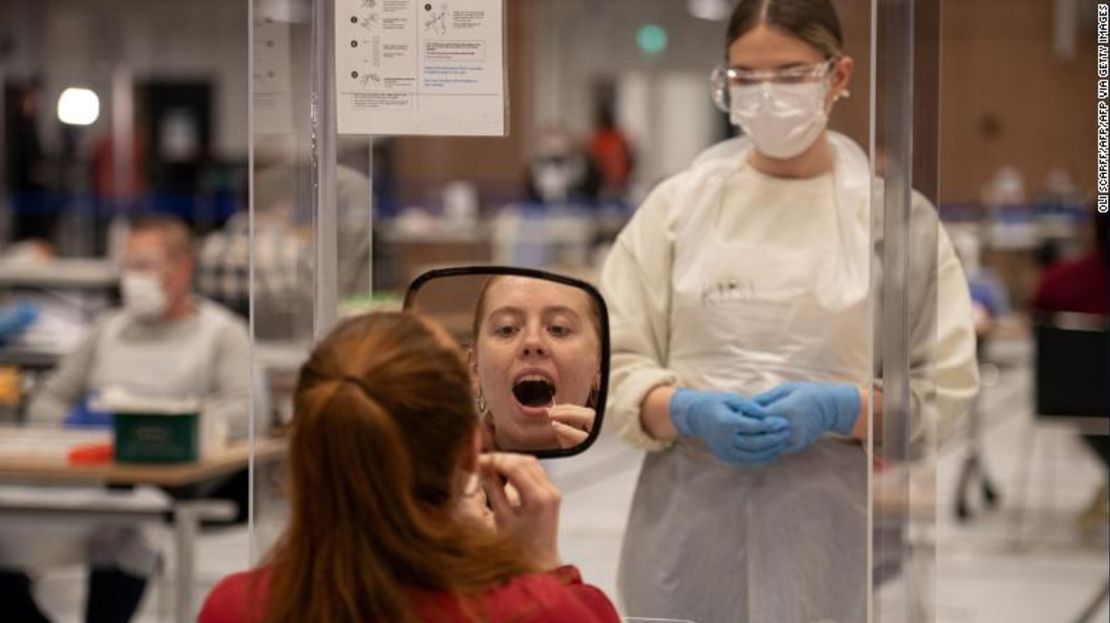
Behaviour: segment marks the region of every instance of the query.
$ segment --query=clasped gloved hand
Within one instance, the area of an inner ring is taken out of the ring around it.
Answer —
[[[852,432],[860,413],[860,394],[857,386],[846,384],[827,384],[807,382],[790,382],[778,386],[766,392],[753,396],[751,400],[764,409],[769,416],[775,416],[788,420],[790,427],[790,437],[785,453],[797,452],[807,447],[828,431],[847,435]]]
[[[790,436],[789,423],[783,418],[769,415],[765,410],[753,402],[734,393],[683,389],[676,390],[669,404],[671,419],[680,436],[701,438],[717,458],[725,462],[736,465],[755,465],[769,462],[786,450]]]

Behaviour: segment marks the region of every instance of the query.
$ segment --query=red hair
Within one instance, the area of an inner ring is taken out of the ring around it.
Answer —
[[[449,343],[445,333],[417,316],[401,313],[374,313],[346,320],[324,339],[301,369],[296,392],[289,456],[291,517],[288,528],[269,559],[271,569],[266,620],[281,623],[364,623],[368,621],[408,622],[418,620],[411,601],[413,589],[444,591],[460,596],[476,593],[533,570],[515,544],[490,532],[468,530],[451,517],[448,507],[456,467],[478,424],[465,367],[458,350]]]

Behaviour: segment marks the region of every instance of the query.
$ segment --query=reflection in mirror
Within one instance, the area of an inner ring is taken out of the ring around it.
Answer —
[[[426,314],[443,324],[464,347],[477,410],[482,419],[487,449],[535,453],[543,456],[575,454],[585,449],[599,433],[607,374],[608,335],[603,302],[595,290],[586,284],[539,272],[508,269],[480,268],[461,274],[458,269],[428,273],[416,280],[406,300],[406,308]]]
[[[495,447],[503,449],[538,450],[556,448],[572,448],[585,440],[594,424],[599,377],[600,333],[596,304],[589,295],[570,286],[523,276],[491,277],[486,283],[475,308],[471,342],[468,351],[468,363],[478,407]]]

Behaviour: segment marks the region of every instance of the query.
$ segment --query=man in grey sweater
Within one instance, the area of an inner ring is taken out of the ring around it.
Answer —
[[[193,398],[204,401],[203,416],[218,426],[226,426],[233,438],[246,437],[248,391],[250,383],[249,354],[250,342],[245,324],[228,310],[193,294],[192,288],[195,260],[192,242],[186,225],[174,219],[160,216],[138,221],[132,227],[123,261],[121,283],[124,307],[103,316],[74,352],[70,353],[29,406],[29,417],[35,422],[61,422],[74,406],[87,397],[115,385],[139,396],[180,399]]]
[[[91,395],[114,386],[138,396],[202,400],[202,417],[208,426],[227,431],[234,438],[245,438],[248,424],[248,399],[251,377],[249,359],[250,340],[245,324],[228,310],[194,295],[192,288],[195,260],[192,240],[185,224],[173,218],[158,216],[134,222],[128,239],[121,275],[122,309],[111,311],[99,320],[75,351],[69,354],[29,405],[29,419],[35,423],[62,422],[70,411]],[[148,577],[156,565],[157,555],[138,527],[104,527],[91,532],[85,544],[92,567],[86,611],[87,621],[127,621],[138,606]],[[20,572],[0,569],[0,591],[5,603],[16,603],[11,587],[27,585],[26,604],[29,611],[37,610],[29,592],[29,580]]]

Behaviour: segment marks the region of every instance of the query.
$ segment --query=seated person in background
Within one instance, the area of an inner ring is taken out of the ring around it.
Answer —
[[[232,437],[246,437],[249,385],[249,338],[245,324],[225,308],[192,295],[194,260],[191,236],[186,226],[177,219],[160,216],[139,220],[132,225],[123,261],[121,283],[124,308],[106,313],[75,350],[64,358],[59,368],[30,403],[28,414],[30,423],[60,423],[90,395],[116,385],[137,396],[203,399],[202,417],[226,427]],[[155,569],[157,554],[137,526],[100,527],[86,538],[91,566],[86,614],[87,621],[128,621],[140,602],[148,576]],[[34,604],[26,574],[10,571],[0,573],[0,604],[22,604],[20,612],[30,612],[15,620],[46,621]]]
[[[487,437],[487,448],[514,451],[550,450],[575,447],[586,440],[594,424],[600,380],[600,311],[588,293],[571,286],[528,277],[501,276],[489,279],[482,290],[475,308],[468,362],[476,403]]]
[[[258,211],[254,220],[254,273],[255,329],[258,337],[292,337],[297,318],[311,313],[311,263],[309,240],[310,232],[299,231],[288,215],[288,206]],[[197,288],[202,295],[231,309],[245,319],[249,317],[251,297],[251,225],[249,212],[241,211],[233,215],[222,229],[210,233],[202,241],[198,257]]]
[[[1077,259],[1056,262],[1045,270],[1033,300],[1034,310],[1042,312],[1072,312],[1103,315],[1110,314],[1110,292],[1108,264],[1110,260],[1110,216],[1096,213],[1092,218],[1095,243],[1088,253]]]
[[[224,579],[210,593],[199,617],[200,623],[289,623],[461,621],[509,622],[572,621],[583,623],[620,621],[613,606],[600,590],[582,583],[576,568],[562,565],[556,544],[560,494],[534,458],[510,454],[480,454],[481,433],[461,352],[444,329],[412,314],[373,313],[346,320],[319,344],[301,369],[296,391],[289,451],[289,524],[264,567]],[[479,485],[489,497],[494,520],[468,500],[479,494]],[[506,482],[516,490],[517,500],[510,502],[503,487]]]
[[[1088,253],[1076,260],[1061,261],[1049,267],[1044,273],[1032,303],[1035,313],[1071,312],[1106,316],[1110,315],[1110,225],[1110,215],[1095,213],[1092,218],[1095,243]],[[1091,527],[1110,518],[1110,492],[1105,480],[1091,503],[1078,520],[1081,527]],[[1110,438],[1104,435],[1085,435],[1084,439],[1093,452],[1097,454],[1105,467],[1110,465]]]
[[[581,148],[564,128],[556,125],[541,129],[536,150],[528,166],[525,187],[526,196],[531,203],[544,205],[559,204],[592,204],[597,201],[601,182],[600,174],[592,158]]]
[[[244,318],[248,317],[252,295],[255,305],[254,329],[256,337],[293,337],[300,316],[307,314],[311,326],[312,292],[312,227],[304,206],[307,201],[302,186],[311,173],[307,166],[294,164],[293,147],[285,137],[272,137],[259,143],[253,176],[253,214],[245,201],[220,229],[210,232],[200,242],[197,266],[197,288],[201,294],[234,310]],[[337,201],[345,198],[342,192],[344,175],[337,171]],[[252,260],[254,284],[251,291],[251,266]]]
[[[128,239],[121,272],[122,309],[113,310],[100,319],[74,352],[69,354],[30,404],[29,415],[32,422],[60,422],[89,396],[115,385],[134,395],[164,398],[201,398],[204,402],[204,417],[226,427],[231,438],[245,438],[247,430],[247,403],[250,383],[249,364],[249,338],[245,324],[226,309],[193,294],[194,252],[190,232],[184,223],[169,216],[154,216],[135,221]]]
[[[267,161],[269,165],[260,168],[254,179],[254,219],[245,207],[230,218],[221,229],[211,232],[201,241],[197,271],[197,286],[201,294],[232,309],[244,318],[248,317],[252,295],[254,302],[254,330],[256,339],[285,339],[303,337],[302,332],[312,326],[313,282],[312,229],[303,199],[298,203],[298,184],[311,173],[307,168]],[[338,284],[341,297],[368,295],[370,291],[371,230],[369,216],[370,180],[359,171],[341,164],[336,169],[336,200],[340,229],[338,241]],[[254,265],[254,289],[251,293],[251,261]],[[253,224],[253,254],[251,258]]]

